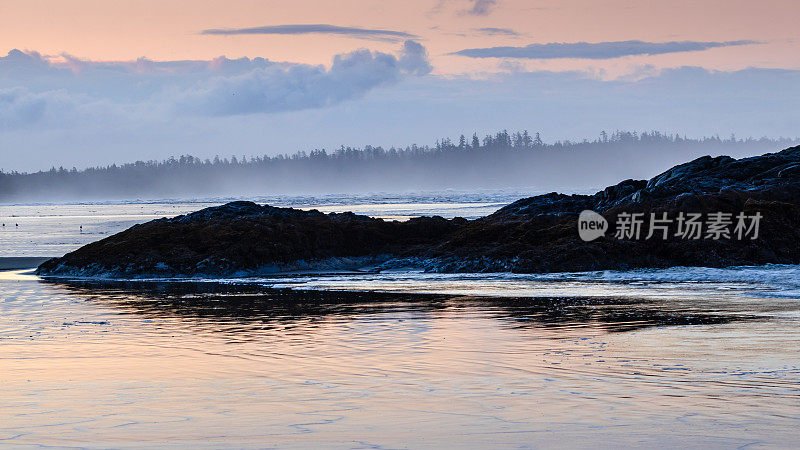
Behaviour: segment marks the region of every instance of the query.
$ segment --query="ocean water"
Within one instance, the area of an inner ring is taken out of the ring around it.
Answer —
[[[608,447],[795,447],[800,419],[800,266],[765,266],[722,269],[693,268],[536,275],[504,274],[431,274],[412,272],[348,275],[303,275],[229,280],[61,281],[39,279],[29,270],[0,271],[0,447],[60,447],[411,448]],[[53,256],[137,222],[190,211],[215,201],[81,205],[11,205],[0,208],[3,220],[19,221],[19,230],[4,230],[1,256]],[[360,210],[372,215],[406,217],[418,214],[481,215],[504,204],[502,199],[460,195],[452,197],[320,202],[294,206]]]

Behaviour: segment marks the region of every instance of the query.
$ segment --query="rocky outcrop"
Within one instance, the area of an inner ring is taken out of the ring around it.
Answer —
[[[390,222],[350,213],[334,214],[258,205],[251,202],[239,201],[181,216],[156,220],[138,225],[41,265],[37,271],[41,274],[66,274],[80,276],[138,277],[161,276],[234,276],[308,269],[351,269],[384,261],[391,255],[401,255],[414,249],[428,247],[442,240],[467,221],[447,220],[440,217],[425,217],[402,222]]]
[[[649,180],[627,180],[592,195],[566,195],[553,193],[519,200],[486,217],[471,222],[429,253],[427,269],[442,271],[503,271],[526,272],[575,271],[680,266],[725,266],[776,263],[800,264],[800,146],[777,153],[737,160],[726,156],[701,158],[675,167]],[[717,212],[731,214],[732,219],[743,212],[746,216],[762,215],[758,237],[708,239],[704,230],[700,239],[678,238],[676,220],[669,227],[667,238],[644,239],[649,232],[648,223],[643,224],[641,239],[615,239],[616,225],[622,213],[642,213],[646,222],[652,213],[676,219],[680,213],[701,213],[704,217]],[[604,238],[584,243],[577,234],[577,217],[580,211],[589,209],[601,213],[612,227]]]
[[[305,269],[327,269],[382,268],[413,265],[432,271],[494,271],[539,272],[593,270],[677,266],[722,266],[773,263],[800,263],[800,146],[777,153],[737,160],[729,157],[704,157],[675,167],[649,180],[627,180],[592,195],[567,195],[554,193],[522,199],[488,216],[471,221],[428,216],[404,222],[390,222],[349,213],[333,214],[257,205],[250,202],[236,202],[170,219],[150,221],[42,264],[37,272],[42,275],[140,277],[145,276],[241,276],[261,273]],[[681,214],[731,214],[730,236],[712,239],[704,231],[697,240],[680,236],[676,218]],[[584,243],[577,233],[577,215],[585,209],[599,212],[610,225],[605,237]],[[644,221],[640,237],[615,237],[625,214],[641,214]],[[742,214],[748,217],[760,216],[758,237],[734,235],[735,217]],[[648,240],[650,214],[671,218],[664,239],[663,229]]]

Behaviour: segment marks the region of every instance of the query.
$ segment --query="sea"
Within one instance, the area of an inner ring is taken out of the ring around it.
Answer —
[[[290,274],[253,278],[171,280],[41,280],[31,269],[44,258],[58,256],[144,221],[178,215],[239,199],[211,198],[63,204],[0,204],[0,418],[0,447],[157,448],[627,448],[640,447],[796,448],[800,423],[800,266],[773,265],[719,269],[677,267],[672,269],[540,274],[441,274],[410,270],[355,274]],[[391,220],[403,220],[422,215],[475,218],[491,213],[528,192],[448,192],[246,198],[261,203],[332,212],[350,211]]]

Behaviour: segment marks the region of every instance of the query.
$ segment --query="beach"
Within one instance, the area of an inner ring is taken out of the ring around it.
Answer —
[[[792,446],[800,413],[800,331],[800,292],[796,265],[722,269],[682,268],[658,270],[531,275],[497,274],[428,274],[416,271],[339,275],[302,274],[244,279],[107,282],[43,280],[28,270],[4,270],[0,276],[0,393],[3,399],[0,445],[107,447],[327,447],[334,448],[463,447],[467,448],[549,446],[595,447],[601,434],[604,447],[747,446]],[[141,205],[116,207],[141,210]]]

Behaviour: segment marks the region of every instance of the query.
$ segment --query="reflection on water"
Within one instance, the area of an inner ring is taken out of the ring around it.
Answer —
[[[750,444],[794,445],[800,412],[800,308],[795,300],[721,295],[704,299],[567,297],[492,299],[464,295],[295,291],[258,286],[191,283],[66,284],[10,276],[0,281],[0,443],[14,445],[256,447],[460,447],[563,446],[742,446]]]
[[[597,298],[525,298],[487,297],[352,291],[325,291],[273,289],[248,284],[236,285],[208,282],[184,282],[180,283],[84,281],[61,282],[45,281],[59,286],[69,293],[106,305],[114,305],[122,311],[159,318],[170,317],[192,320],[194,326],[219,332],[218,324],[234,322],[239,326],[232,331],[238,334],[261,330],[269,323],[290,323],[302,320],[317,320],[325,318],[346,319],[353,316],[394,315],[412,312],[429,315],[446,315],[451,318],[473,314],[478,310],[482,316],[497,319],[499,326],[564,328],[587,327],[603,329],[610,332],[620,332],[655,326],[680,325],[707,325],[752,320],[752,316],[732,311],[707,312],[701,307],[706,305],[665,304],[643,299]]]

